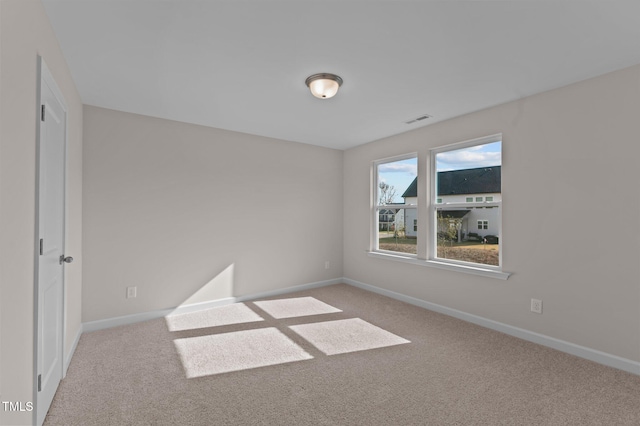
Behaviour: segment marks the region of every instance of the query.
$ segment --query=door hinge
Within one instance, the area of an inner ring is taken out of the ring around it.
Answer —
[[[41,374],[39,374],[37,380],[37,385],[38,391],[39,393],[42,389],[41,384],[42,386]]]
[[[43,239],[40,239],[39,244],[39,254],[42,255],[43,255]]]
[[[43,105],[45,104],[41,105],[41,121],[45,122],[45,105]]]

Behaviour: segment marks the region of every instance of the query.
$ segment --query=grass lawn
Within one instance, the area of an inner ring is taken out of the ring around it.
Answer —
[[[416,245],[417,238],[397,238],[397,239],[393,237],[386,237],[384,238],[380,238],[379,241],[380,243],[389,244],[393,243],[393,244],[397,243],[398,244],[411,244]]]
[[[448,242],[438,245],[437,256],[440,258],[464,261],[488,265],[493,265],[497,266],[499,263],[499,244],[485,244],[475,241],[464,241],[460,243],[456,242]],[[381,234],[379,241],[379,249],[407,253],[416,254],[416,247],[417,239],[413,238],[394,238],[391,233],[389,236]]]
[[[496,266],[499,265],[499,244],[483,244],[479,242],[472,242],[452,243],[454,244],[448,243],[439,244],[437,250],[437,256],[440,258],[456,260]]]
[[[379,238],[379,249],[405,253],[416,254],[417,252],[417,246],[416,248],[417,238],[398,238],[383,236],[381,232],[381,238]]]

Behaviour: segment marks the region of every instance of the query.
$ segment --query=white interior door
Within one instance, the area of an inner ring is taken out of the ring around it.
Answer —
[[[36,249],[37,253],[36,319],[37,329],[36,362],[36,381],[37,392],[36,405],[37,425],[42,424],[49,408],[63,374],[64,264],[64,254],[66,126],[66,108],[62,96],[44,62],[40,60],[41,66],[40,95],[39,153],[38,158],[39,163],[37,220],[38,238]]]

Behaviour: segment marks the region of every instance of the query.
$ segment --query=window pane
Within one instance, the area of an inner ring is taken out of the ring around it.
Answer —
[[[408,159],[379,164],[377,168],[378,176],[377,201],[379,205],[400,204],[416,204],[417,200],[417,158],[412,158]]]
[[[386,222],[379,221],[378,240],[378,249],[413,254],[417,254],[417,226],[416,209],[393,209],[394,212],[393,219]]]
[[[438,231],[437,248],[437,258],[455,260],[490,265],[499,266],[499,239],[497,234],[490,234],[489,227],[489,221],[480,220],[474,223],[478,229],[469,228],[469,216],[475,214],[476,210],[459,209],[461,210],[439,210],[437,216],[437,227]]]
[[[501,202],[501,141],[448,151],[436,153],[436,193],[434,198],[442,199],[443,204],[450,204],[487,201],[492,202]],[[499,266],[499,234],[500,208],[448,209],[442,205],[435,216],[437,232],[435,244],[437,258]]]
[[[377,205],[385,207],[378,207],[378,249],[412,254],[416,254],[417,230],[417,210],[413,208],[404,209],[403,205],[417,205],[417,157],[407,159],[377,164]]]

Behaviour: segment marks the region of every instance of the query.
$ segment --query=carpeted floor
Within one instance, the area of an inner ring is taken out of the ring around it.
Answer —
[[[60,385],[44,425],[479,425],[640,425],[640,377],[346,285],[335,285],[278,297],[198,313],[156,320],[83,334],[67,374]]]

